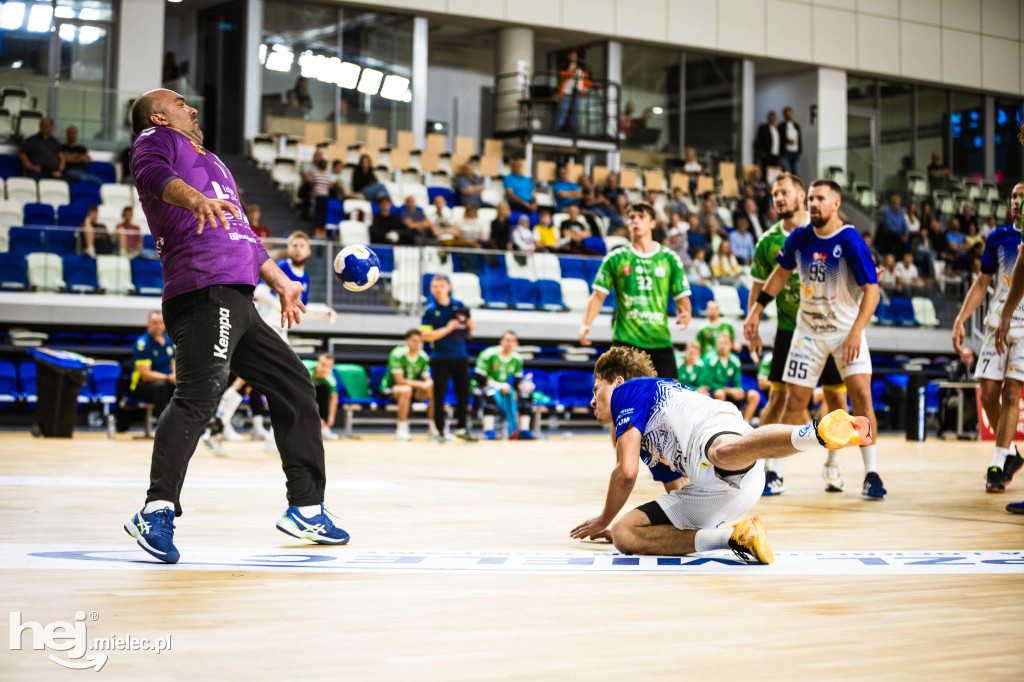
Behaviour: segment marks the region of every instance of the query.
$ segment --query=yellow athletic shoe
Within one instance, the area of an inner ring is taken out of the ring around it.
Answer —
[[[755,515],[751,518],[740,522],[734,525],[734,529],[729,541],[729,547],[740,560],[749,563],[771,564],[774,560],[774,556],[768,540],[766,531],[761,521],[760,515]]]
[[[864,417],[855,417],[843,410],[835,410],[827,415],[815,424],[817,434],[819,441],[824,447],[834,450],[841,449],[849,446],[870,445],[872,441],[872,435],[870,431],[870,422]]]

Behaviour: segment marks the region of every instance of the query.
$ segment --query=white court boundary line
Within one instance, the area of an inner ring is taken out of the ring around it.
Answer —
[[[53,476],[0,476],[0,486],[21,487],[62,487],[85,488],[125,488],[146,489],[151,483],[147,478],[119,477]],[[285,479],[219,478],[198,478],[187,477],[185,483],[186,489],[204,489],[285,490]],[[327,490],[356,491],[401,491],[407,489],[403,486],[389,481],[377,480],[352,480],[336,479],[327,481]]]
[[[776,562],[770,566],[741,564],[728,553],[719,552],[681,557],[631,556],[610,552],[542,552],[377,550],[348,547],[254,548],[205,548],[179,547],[183,560],[174,566],[158,562],[140,549],[121,545],[115,546],[0,544],[0,569],[118,570],[239,571],[306,573],[462,573],[539,574],[563,573],[620,574],[789,576],[800,575],[839,576],[1024,574],[1024,550],[801,552],[775,552]]]

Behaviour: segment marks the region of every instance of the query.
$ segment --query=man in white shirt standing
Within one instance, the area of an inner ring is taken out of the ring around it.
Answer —
[[[802,150],[802,137],[800,128],[793,118],[793,109],[788,106],[783,109],[784,120],[779,127],[783,143],[783,152],[781,158],[782,167],[786,171],[793,174],[798,174],[799,157]]]

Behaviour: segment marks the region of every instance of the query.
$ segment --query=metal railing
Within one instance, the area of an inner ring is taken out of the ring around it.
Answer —
[[[581,95],[568,94],[559,98],[559,74],[555,72],[536,72],[529,75],[522,73],[507,73],[497,75],[494,95],[495,133],[544,134],[592,138],[617,142],[619,113],[621,96],[619,83],[602,79],[591,79],[592,85]],[[565,115],[561,126],[557,125],[564,111]]]

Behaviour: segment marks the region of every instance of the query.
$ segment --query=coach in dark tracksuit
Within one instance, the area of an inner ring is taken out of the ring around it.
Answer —
[[[440,442],[446,440],[444,432],[445,421],[444,398],[451,378],[457,398],[455,413],[456,424],[455,436],[471,442],[478,440],[467,428],[467,418],[470,389],[469,357],[466,345],[467,336],[475,330],[475,325],[466,306],[460,301],[451,298],[451,284],[445,275],[434,275],[430,285],[430,292],[435,300],[426,309],[422,318],[423,339],[432,344],[430,365],[433,382],[434,419]]]

